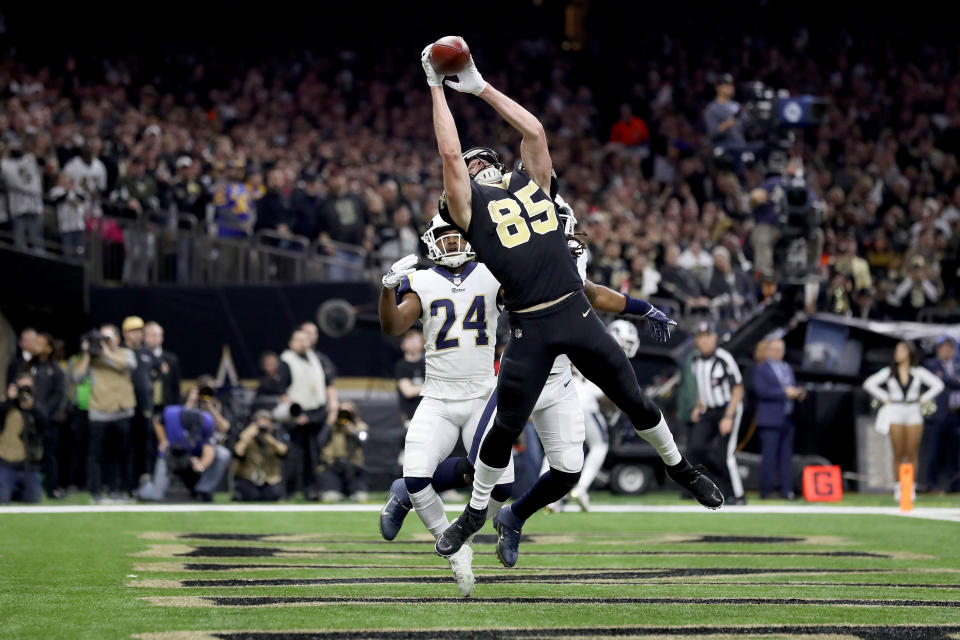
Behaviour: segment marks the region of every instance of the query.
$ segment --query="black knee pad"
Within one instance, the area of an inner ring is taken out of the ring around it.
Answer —
[[[405,477],[404,479],[408,494],[413,494],[421,491],[431,484],[433,478]]]
[[[499,484],[494,487],[491,493],[491,498],[499,502],[506,502],[511,497],[514,484],[512,481],[511,483]]]

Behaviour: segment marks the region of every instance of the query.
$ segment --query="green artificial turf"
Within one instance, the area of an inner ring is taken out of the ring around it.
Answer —
[[[395,543],[379,540],[376,513],[160,513],[2,514],[0,521],[0,638],[129,638],[134,634],[181,630],[412,629],[697,625],[722,626],[801,624],[960,624],[960,607],[875,606],[805,603],[765,604],[711,603],[712,599],[755,598],[940,601],[960,605],[960,540],[959,523],[892,516],[831,514],[763,515],[726,510],[711,513],[588,513],[538,514],[528,522],[516,569],[500,568],[490,542],[477,543],[474,566],[479,580],[470,601],[430,602],[434,598],[460,598],[445,560],[435,556],[418,519],[412,515]],[[145,598],[183,598],[193,596],[250,597],[350,597],[350,604],[192,607],[183,602]],[[338,584],[176,586],[176,581],[275,579],[349,578]],[[272,549],[272,557],[176,557],[172,554],[219,547]],[[189,534],[309,534],[301,539],[207,539]],[[233,571],[169,571],[171,563],[241,564]],[[581,604],[562,602],[566,598],[661,598],[657,603],[590,602]],[[703,535],[800,538],[795,540],[700,541]],[[561,598],[555,603],[483,603],[484,598]],[[333,568],[243,569],[250,564],[337,565]],[[402,584],[351,580],[404,577],[431,578],[429,582]],[[601,569],[646,571],[647,575],[594,577]],[[806,573],[727,573],[721,570],[798,569]],[[424,597],[417,603],[364,602],[371,598]],[[529,576],[528,582],[493,582],[501,576]],[[808,555],[822,552],[867,553],[876,556]],[[552,583],[543,582],[546,571],[562,576]],[[864,573],[830,573],[837,569],[857,569]],[[157,580],[174,581],[163,586],[143,586]]]

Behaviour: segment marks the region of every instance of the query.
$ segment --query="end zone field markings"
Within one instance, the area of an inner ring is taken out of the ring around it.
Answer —
[[[331,555],[348,556],[374,555],[384,557],[409,556],[434,556],[435,552],[426,548],[422,550],[389,549],[386,542],[383,549],[327,549],[320,547],[303,548],[297,547],[212,546],[170,545],[150,545],[148,549],[130,554],[131,557],[148,558],[200,557],[207,558],[299,558],[322,557]],[[882,552],[844,550],[822,551],[806,551],[785,549],[776,551],[754,550],[718,550],[714,551],[650,550],[566,551],[525,551],[524,556],[708,556],[753,557],[773,556],[780,557],[832,557],[888,559],[934,559],[930,556],[902,552]]]
[[[628,597],[610,598],[588,597],[480,597],[476,598],[436,597],[374,597],[258,596],[233,597],[225,596],[150,596],[141,599],[157,606],[170,607],[273,607],[365,605],[381,606],[389,605],[445,604],[466,605],[483,604],[524,605],[595,605],[621,605],[746,606],[885,607],[910,608],[960,608],[960,601],[904,599],[854,599],[772,598],[670,598],[662,597],[638,598]]]

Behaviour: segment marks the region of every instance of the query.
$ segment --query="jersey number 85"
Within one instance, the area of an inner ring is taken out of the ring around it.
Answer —
[[[505,198],[489,202],[488,210],[492,219],[497,225],[497,234],[504,247],[511,248],[526,243],[531,237],[530,229],[539,234],[546,234],[559,228],[553,202],[548,198],[535,203],[530,197],[540,188],[532,179],[527,185],[515,193],[516,198],[523,204],[523,210],[513,198]],[[529,226],[522,214],[524,209],[531,220]]]

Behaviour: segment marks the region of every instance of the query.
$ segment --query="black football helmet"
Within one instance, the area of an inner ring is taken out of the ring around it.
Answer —
[[[490,148],[484,147],[473,147],[462,154],[465,164],[469,165],[473,159],[480,159],[486,162],[490,166],[482,170],[471,178],[478,183],[495,183],[501,180],[505,171],[505,166],[499,153]]]

